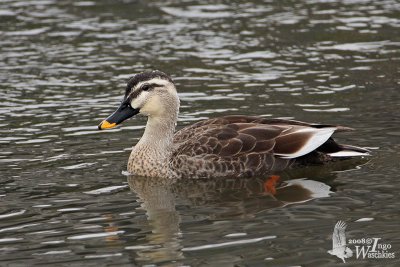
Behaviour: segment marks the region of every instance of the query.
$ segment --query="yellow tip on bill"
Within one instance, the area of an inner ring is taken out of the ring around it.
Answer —
[[[102,122],[99,127],[101,129],[107,129],[112,128],[116,126],[116,123],[109,123],[109,122],[105,120],[103,121]]]

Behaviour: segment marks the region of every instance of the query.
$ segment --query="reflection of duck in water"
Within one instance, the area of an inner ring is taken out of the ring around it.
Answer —
[[[180,217],[175,208],[175,195],[171,188],[172,184],[172,180],[168,179],[158,180],[152,180],[149,178],[128,176],[128,182],[130,187],[138,196],[142,203],[141,206],[146,212],[147,218],[151,231],[146,237],[147,241],[145,245],[146,248],[144,252],[139,249],[139,260],[145,261],[158,262],[181,259],[183,256],[181,251],[182,247],[179,241],[180,235],[179,225],[180,223]]]
[[[281,181],[280,176],[272,176],[266,179],[258,178],[231,178],[208,180],[178,180],[149,178],[130,176],[128,180],[131,189],[138,194],[139,198],[143,201],[143,207],[148,211],[161,211],[175,209],[175,200],[195,206],[213,205],[217,203],[225,203],[241,201],[259,201],[264,203],[261,208],[261,210],[284,206],[291,204],[304,202],[315,198],[328,197],[331,192],[330,187],[322,182],[304,179],[294,179],[285,181]],[[152,216],[151,212],[147,215]]]
[[[211,177],[239,177],[260,176],[272,171],[282,170],[296,163],[304,165],[331,161],[335,158],[368,155],[368,150],[361,148],[338,144],[331,137],[334,132],[346,131],[350,128],[330,125],[312,124],[296,121],[277,119],[270,119],[241,115],[223,117],[201,121],[174,133],[179,109],[179,100],[175,86],[170,77],[164,73],[157,71],[139,73],[129,80],[124,98],[119,108],[110,116],[99,125],[99,129],[111,128],[125,120],[139,113],[148,116],[148,122],[143,136],[133,149],[128,162],[128,171],[137,175],[152,177],[186,178]]]
[[[265,210],[303,202],[316,198],[329,196],[331,192],[329,186],[321,182],[303,179],[295,179],[287,181],[281,181],[277,176],[268,179],[254,178],[247,178],[201,179],[197,180],[189,179],[181,179],[177,180],[134,176],[128,176],[128,182],[131,190],[136,193],[142,203],[141,208],[145,209],[151,232],[146,235],[145,246],[134,246],[130,248],[137,250],[138,256],[137,260],[155,263],[184,259],[182,239],[185,235],[180,228],[181,216],[178,207],[191,207],[195,212],[194,216],[198,219],[204,220],[200,218],[215,220],[253,217],[259,212]],[[190,211],[185,210],[185,217]]]

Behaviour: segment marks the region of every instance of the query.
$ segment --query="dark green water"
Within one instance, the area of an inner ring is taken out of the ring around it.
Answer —
[[[0,266],[133,266],[138,265],[183,266],[399,266],[399,229],[400,93],[400,3],[394,0],[370,1],[250,1],[246,2],[208,1],[59,1],[53,0],[25,1],[3,0],[0,7]],[[113,111],[121,99],[127,79],[133,74],[146,69],[159,69],[171,74],[176,82],[181,99],[180,127],[201,119],[234,114],[248,114],[352,126],[356,131],[338,136],[340,142],[375,148],[369,160],[296,170],[283,174],[281,184],[275,197],[265,191],[263,183],[267,177],[243,180],[188,181],[172,182],[123,175],[131,147],[142,135],[145,118],[134,118],[115,130],[97,132],[97,124]],[[354,254],[345,264],[327,252],[332,246],[332,230],[338,220],[347,221],[347,238],[381,238],[382,243],[391,244],[395,259],[357,259]],[[304,187],[317,188],[324,193],[312,196]]]

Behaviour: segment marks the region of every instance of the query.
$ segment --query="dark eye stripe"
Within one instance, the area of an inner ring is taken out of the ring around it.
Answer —
[[[143,91],[139,90],[138,90],[131,92],[128,96],[128,98],[132,100],[133,99],[137,97],[138,97],[138,95]]]
[[[151,83],[153,84],[145,84],[141,86],[141,90],[146,91],[148,91],[156,87],[158,87],[163,86],[155,83]]]
[[[143,87],[147,86],[150,87],[146,90],[143,91],[147,91],[148,91],[154,88],[158,87],[162,87],[163,85],[158,84],[154,83],[150,84],[146,84],[142,85],[140,89],[137,90],[132,92],[127,96],[129,99],[133,99],[139,96],[139,95],[143,90]]]

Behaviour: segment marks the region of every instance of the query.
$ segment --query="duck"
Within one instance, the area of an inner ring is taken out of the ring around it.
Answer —
[[[326,124],[310,123],[294,120],[278,119],[244,115],[230,115],[202,120],[176,131],[180,102],[174,80],[167,74],[157,69],[136,74],[129,79],[125,90],[125,94],[118,108],[97,126],[101,130],[113,128],[137,114],[141,114],[147,117],[147,122],[143,135],[133,148],[128,159],[127,170],[130,174],[147,177],[186,178],[227,178],[261,176],[282,171],[289,168],[326,163],[340,159],[370,155],[370,150],[361,147],[339,144],[331,137],[334,133],[354,130],[348,127]]]

